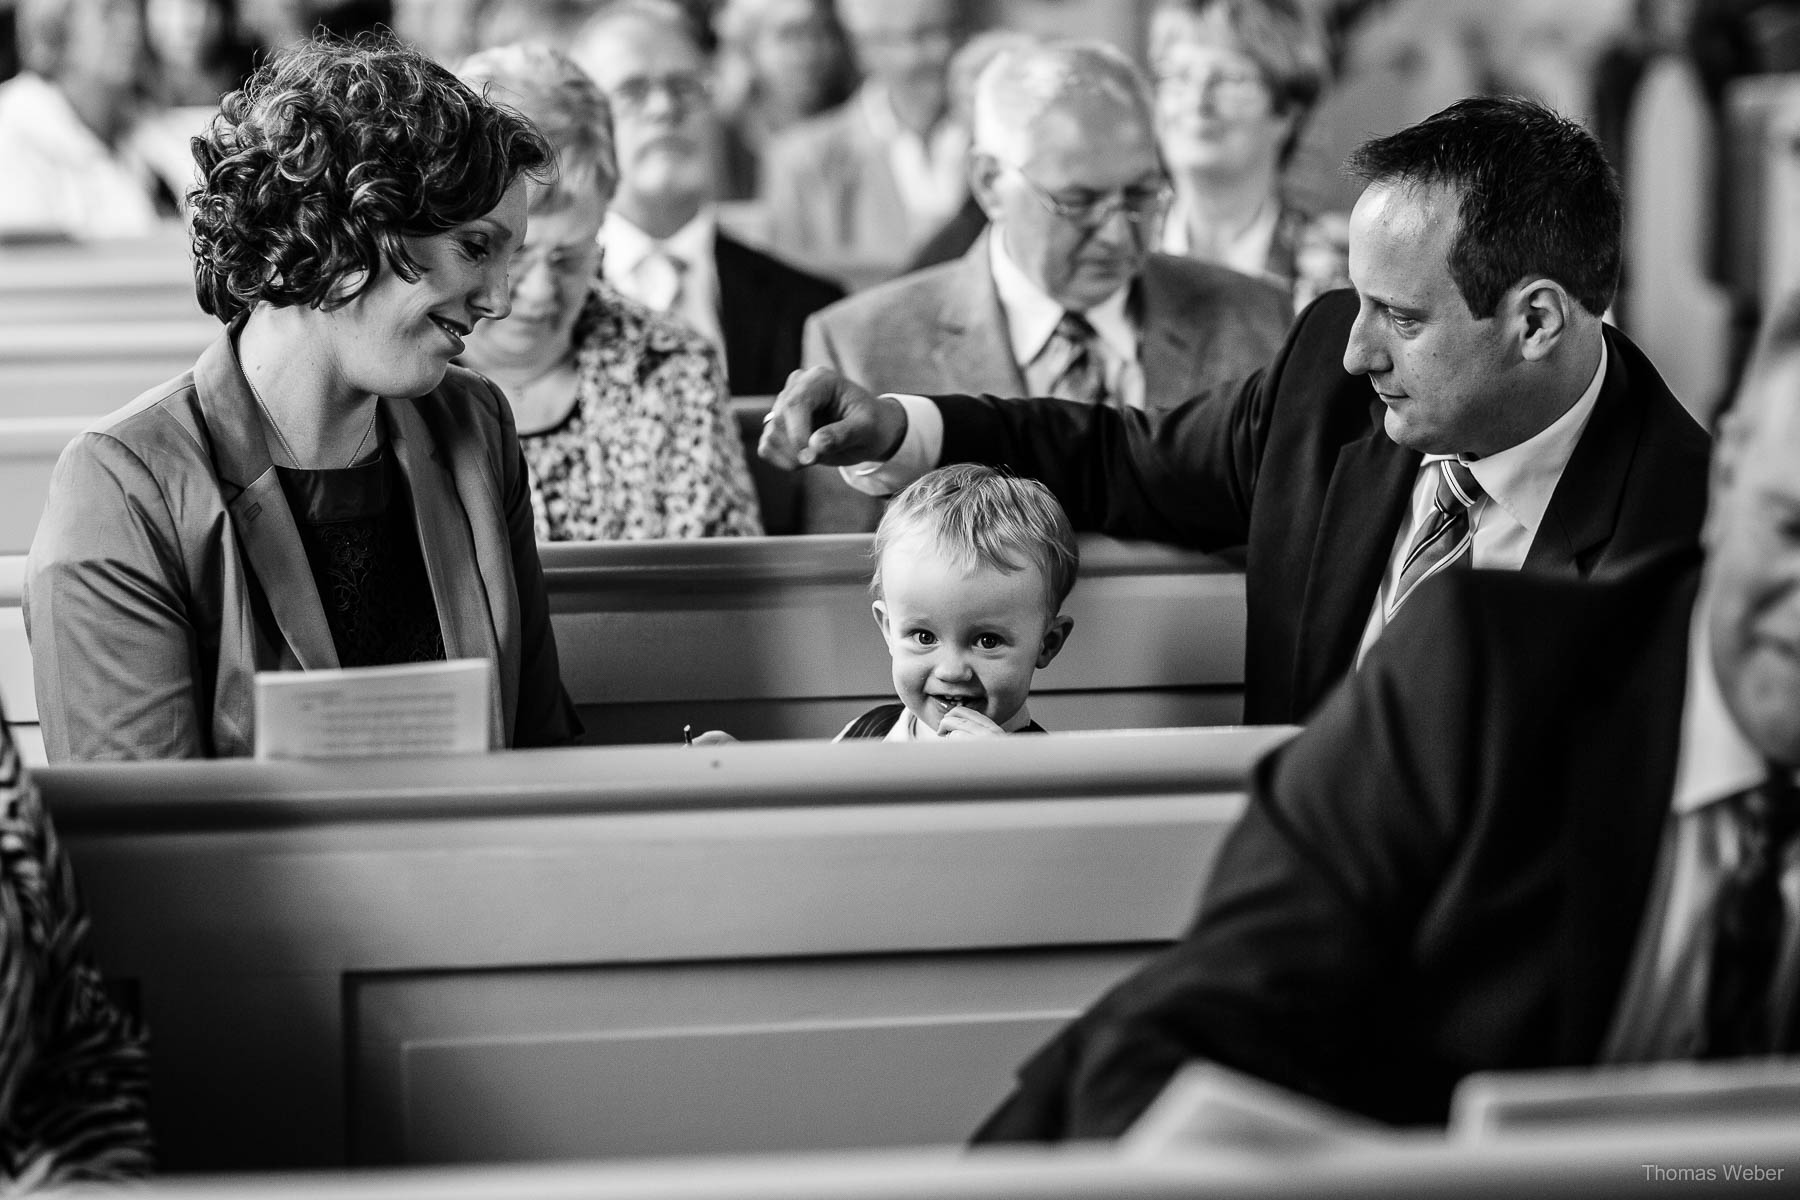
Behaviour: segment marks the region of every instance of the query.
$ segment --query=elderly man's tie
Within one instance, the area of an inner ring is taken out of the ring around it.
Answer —
[[[1472,557],[1473,527],[1470,512],[1484,494],[1468,467],[1452,458],[1438,461],[1439,477],[1433,499],[1433,508],[1417,532],[1407,554],[1398,583],[1386,611],[1386,619],[1390,619],[1419,583],[1443,570],[1469,565]]]
[[[1089,404],[1104,404],[1108,401],[1103,362],[1094,342],[1097,334],[1083,314],[1065,311],[1049,342],[1062,356],[1063,365],[1050,387],[1053,396]]]
[[[1762,784],[1724,802],[1738,831],[1741,850],[1737,864],[1722,880],[1713,922],[1714,940],[1708,978],[1703,1055],[1709,1059],[1792,1051],[1793,1013],[1775,1011],[1777,977],[1786,927],[1781,882],[1788,854],[1800,825],[1800,796],[1785,772],[1775,772]]]

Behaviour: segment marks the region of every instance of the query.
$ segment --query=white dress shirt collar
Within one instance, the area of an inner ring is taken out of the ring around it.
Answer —
[[[711,263],[717,228],[716,216],[711,205],[703,205],[691,220],[667,238],[656,239],[616,211],[609,209],[600,232],[600,239],[606,253],[606,275],[611,281],[615,269],[627,277],[651,254],[660,249],[680,258],[687,263],[690,271],[703,260]]]
[[[1491,502],[1503,510],[1534,537],[1557,486],[1590,417],[1603,384],[1610,354],[1602,337],[1600,357],[1594,375],[1576,403],[1541,432],[1526,440],[1487,457],[1464,462]],[[1426,463],[1454,456],[1427,454]]]
[[[1727,708],[1717,676],[1707,628],[1705,599],[1696,605],[1689,633],[1688,664],[1672,810],[1678,815],[1689,814],[1761,783],[1768,769],[1765,758],[1748,740]]]
[[[1042,353],[1063,316],[1064,308],[1034,283],[1012,261],[1004,248],[1004,238],[997,228],[989,236],[990,266],[999,300],[1005,316],[1014,360],[1022,370]],[[1122,287],[1084,314],[1111,355],[1124,363],[1137,361],[1139,333],[1128,312],[1129,286]]]
[[[715,259],[717,224],[715,209],[704,203],[693,218],[667,238],[657,240],[615,210],[608,210],[598,238],[605,252],[601,271],[606,281],[627,296],[648,303],[639,288],[639,270],[648,258],[659,251],[681,260],[684,265],[680,298],[672,313],[723,350],[720,296]]]

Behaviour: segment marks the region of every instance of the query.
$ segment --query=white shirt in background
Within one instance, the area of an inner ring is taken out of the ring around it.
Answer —
[[[666,239],[657,240],[614,210],[608,212],[598,237],[605,252],[602,271],[605,281],[623,294],[658,311],[669,312],[712,342],[724,359],[724,349],[718,276],[714,255],[718,222],[710,205],[703,205],[694,218]],[[662,255],[672,255],[685,265],[677,276]]]
[[[84,239],[136,237],[154,233],[165,224],[152,201],[153,174],[148,164],[127,150],[116,153],[82,122],[61,92],[48,81],[28,71],[0,84],[0,212],[0,235],[57,234]]]

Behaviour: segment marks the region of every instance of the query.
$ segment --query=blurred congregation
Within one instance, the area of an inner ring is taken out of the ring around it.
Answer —
[[[0,1190],[258,1198],[1697,1195],[1737,1181],[1787,1195],[1800,1181],[1800,0],[0,0]],[[454,705],[450,672],[474,666],[479,688]]]

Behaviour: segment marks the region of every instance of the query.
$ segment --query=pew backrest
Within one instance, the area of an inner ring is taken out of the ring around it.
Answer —
[[[581,710],[591,743],[675,742],[685,726],[725,729],[743,738],[830,737],[863,710],[893,698],[889,661],[869,609],[867,535],[540,546],[565,685]],[[1076,623],[1066,651],[1036,678],[1030,710],[1042,725],[1055,731],[1217,725],[1235,722],[1241,711],[1243,592],[1242,573],[1218,559],[1150,544],[1124,543],[1091,536],[1082,538],[1083,572],[1066,608]],[[0,556],[0,701],[28,744],[38,719],[19,604],[24,562]]]

